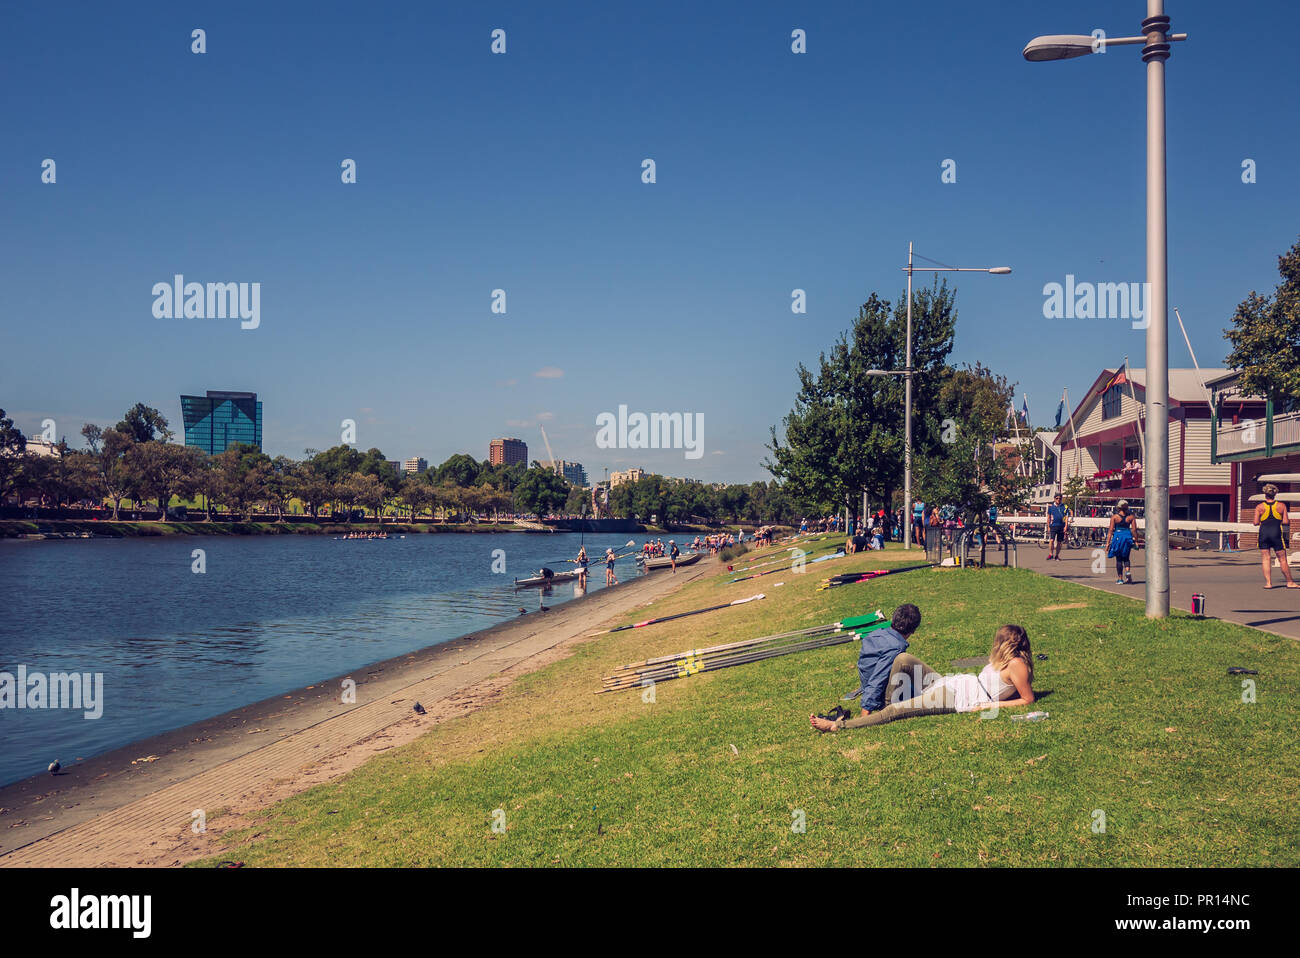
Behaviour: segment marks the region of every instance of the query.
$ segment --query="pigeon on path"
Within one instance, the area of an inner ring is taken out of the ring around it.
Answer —
[[[417,714],[422,715],[426,714],[426,710],[418,701],[413,705],[413,709]]]
[[[60,762],[56,760],[48,766],[48,771],[53,775],[57,775],[60,771],[62,767]]]

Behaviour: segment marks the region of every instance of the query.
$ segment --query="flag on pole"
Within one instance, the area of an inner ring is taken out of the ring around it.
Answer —
[[[1027,403],[1027,394],[1022,394],[1023,401],[1021,415],[1026,426],[1029,426],[1029,411]]]
[[[1062,418],[1065,413],[1065,403],[1063,397],[1058,404],[1058,408],[1056,412],[1054,429],[1059,432],[1062,426]]]
[[[1104,392],[1114,386],[1124,384],[1128,382],[1126,374],[1127,359],[1124,364],[1119,367],[1108,382],[1103,386],[1101,391]]]

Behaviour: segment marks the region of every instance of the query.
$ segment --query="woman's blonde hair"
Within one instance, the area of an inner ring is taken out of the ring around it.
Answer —
[[[1000,671],[1014,659],[1018,659],[1025,663],[1031,684],[1034,672],[1032,651],[1026,630],[1017,624],[1006,624],[999,628],[995,635],[989,657],[991,665]]]

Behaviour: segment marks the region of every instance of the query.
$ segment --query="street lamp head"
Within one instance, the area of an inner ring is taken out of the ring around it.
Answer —
[[[1024,59],[1033,62],[1074,58],[1094,53],[1097,48],[1097,41],[1092,35],[1050,35],[1037,37],[1030,41],[1023,50]]]
[[[1003,275],[1010,274],[1013,270],[1009,267],[994,267],[987,270],[991,274]]]

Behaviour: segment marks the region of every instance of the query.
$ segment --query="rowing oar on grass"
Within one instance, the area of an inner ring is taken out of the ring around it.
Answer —
[[[881,569],[867,572],[853,573],[842,573],[824,580],[818,587],[818,592],[834,587],[854,584],[897,573],[922,569],[932,568],[931,564],[927,563],[912,566],[889,569]]]
[[[749,597],[705,608],[650,619],[637,623],[624,625],[587,634],[592,637],[625,630],[643,627],[689,616],[715,611],[765,598],[765,594],[756,594]]]
[[[754,569],[761,568],[783,561],[789,561],[791,557],[788,555],[780,555],[775,558],[759,563],[754,564],[737,569],[729,569],[729,571],[734,571],[738,573],[750,571]],[[792,547],[789,551],[794,551]]]
[[[728,582],[732,584],[767,575],[782,571],[787,571],[794,568],[794,564],[789,565],[733,579]],[[812,564],[836,558],[843,557],[844,553],[837,552],[809,560],[804,564]]]
[[[872,614],[846,618],[838,622],[797,631],[777,634],[650,659],[622,667],[603,679],[601,692],[619,691],[644,685],[754,662],[773,657],[851,642],[867,632],[888,626],[891,622],[878,610]]]

